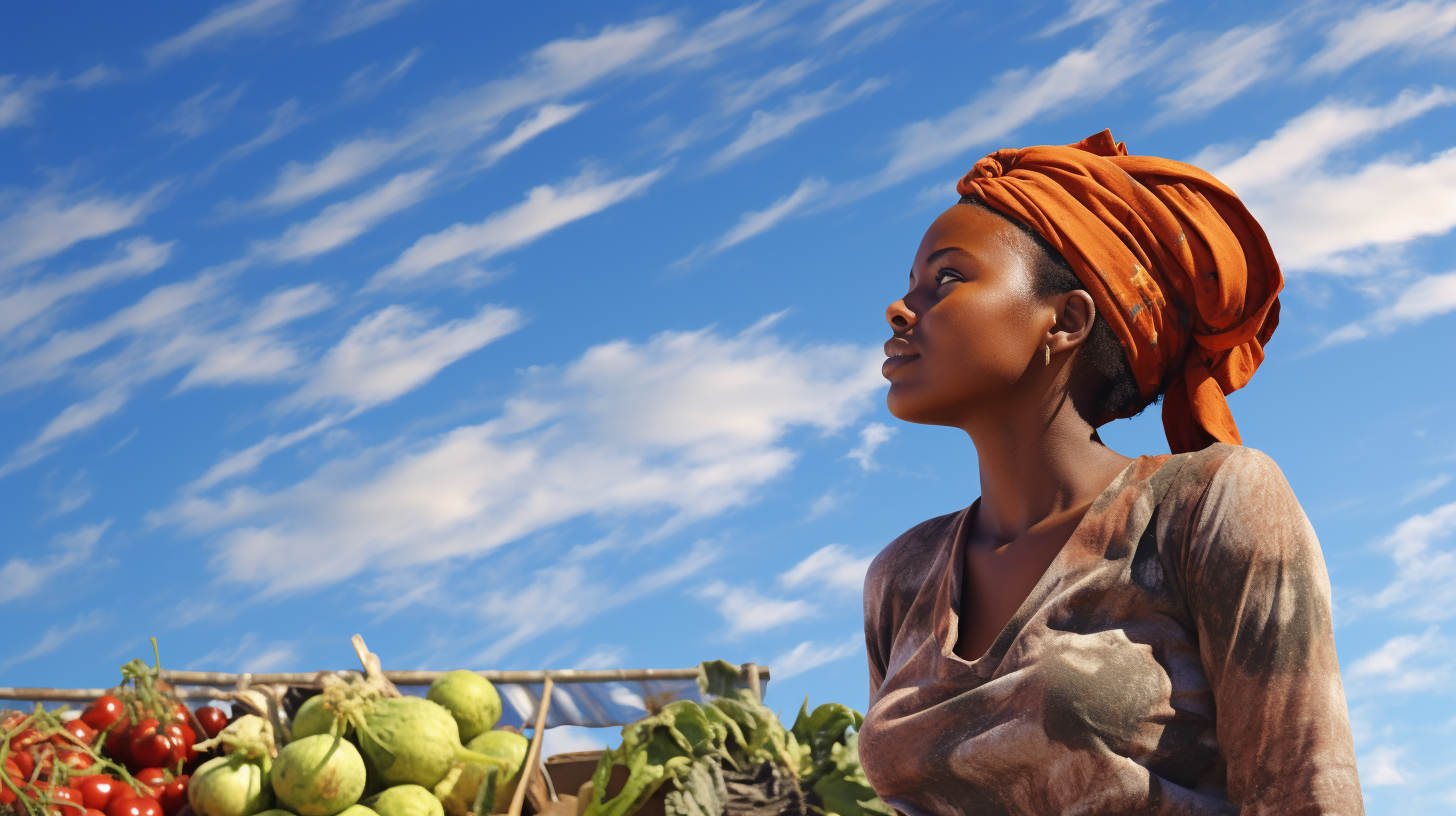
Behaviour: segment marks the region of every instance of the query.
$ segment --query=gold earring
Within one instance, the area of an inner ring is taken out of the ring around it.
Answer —
[[[1048,343],[1045,347],[1045,364],[1048,365],[1050,364],[1051,356],[1051,349]]]

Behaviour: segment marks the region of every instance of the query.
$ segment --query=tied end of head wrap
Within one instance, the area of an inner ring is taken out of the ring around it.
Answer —
[[[1156,157],[1131,155],[1106,129],[1073,145],[999,150],[978,161],[956,186],[959,194],[973,196],[1033,229],[1065,258],[1120,341],[1145,401],[1166,387],[1162,420],[1173,453],[1197,450],[1215,442],[1242,443],[1225,395],[1244,386],[1264,359],[1264,347],[1277,326],[1283,278],[1264,231],[1234,193],[1207,172],[1191,165]]]

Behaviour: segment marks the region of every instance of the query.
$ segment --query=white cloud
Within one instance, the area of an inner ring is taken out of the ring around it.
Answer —
[[[1401,523],[1377,545],[1377,549],[1390,555],[1396,566],[1396,578],[1374,596],[1361,599],[1360,605],[1377,608],[1405,606],[1418,618],[1437,620],[1456,615],[1456,551],[1435,549],[1433,545],[1456,532],[1456,501],[1437,508],[1429,513],[1412,516]]]
[[[1438,491],[1452,481],[1452,475],[1443,473],[1430,478],[1417,481],[1401,500],[1401,504],[1407,504],[1428,496]]]
[[[102,420],[118,412],[125,405],[128,395],[120,389],[109,389],[81,402],[70,405],[47,423],[34,439],[18,448],[0,468],[0,477],[27,467],[54,452],[59,441],[88,429]]]
[[[54,579],[65,574],[69,570],[87,563],[95,546],[112,522],[108,521],[100,524],[84,526],[69,534],[58,535],[52,539],[51,546],[52,554],[42,559],[26,559],[17,555],[10,558],[0,568],[0,604],[29,597],[37,593]]]
[[[235,645],[226,645],[216,648],[188,664],[187,670],[221,671],[234,670],[253,672],[265,672],[291,668],[297,665],[298,655],[295,643],[281,641],[261,642],[257,634],[249,632],[243,635]]]
[[[773,142],[787,137],[804,124],[841,108],[876,91],[885,84],[883,80],[868,80],[851,92],[841,92],[837,82],[818,92],[796,95],[782,108],[773,112],[755,111],[748,126],[736,139],[713,156],[709,165],[716,169],[724,167],[746,154]]]
[[[299,104],[297,99],[289,99],[273,110],[272,120],[267,128],[257,136],[247,142],[238,145],[230,149],[219,158],[217,164],[249,155],[262,147],[279,139],[301,125],[305,120],[299,113]]]
[[[1409,692],[1448,687],[1452,648],[1449,640],[1440,634],[1437,626],[1433,625],[1420,635],[1402,635],[1391,638],[1377,650],[1353,663],[1348,672],[1353,694],[1360,694],[1365,681],[1379,681],[1379,694]]]
[[[197,23],[182,33],[156,44],[144,51],[148,62],[154,66],[187,55],[205,43],[245,35],[262,33],[292,16],[297,0],[240,0],[233,3],[218,7]]]
[[[721,581],[715,581],[701,588],[698,594],[703,599],[715,601],[716,609],[727,626],[727,637],[734,638],[779,627],[814,615],[817,610],[812,604],[800,599],[784,599],[765,596],[748,587],[731,587]]]
[[[342,402],[353,407],[366,407],[388,402],[428,382],[442,369],[520,327],[524,322],[516,310],[491,306],[482,307],[474,317],[454,320],[431,327],[425,315],[400,305],[391,305],[362,319],[323,357],[309,381],[282,403],[287,406],[298,407]]]
[[[1388,3],[1382,6],[1362,9],[1357,15],[1336,25],[1328,34],[1326,46],[1310,60],[1305,69],[1308,73],[1331,73],[1341,71],[1359,61],[1382,51],[1403,50],[1410,54],[1429,52],[1456,53],[1456,43],[1451,36],[1456,30],[1456,2],[1417,1],[1400,4]]]
[[[1456,310],[1456,272],[1423,277],[1401,292],[1394,302],[1378,310],[1366,318],[1348,324],[1332,332],[1322,343],[1324,347],[1362,339],[1389,334],[1400,328],[1417,324],[1433,317],[1444,315]],[[1456,176],[1452,176],[1452,192],[1456,195]],[[1453,226],[1456,226],[1456,212],[1453,212]]]
[[[606,27],[594,37],[554,40],[536,49],[526,59],[524,68],[512,77],[488,82],[450,97],[434,100],[409,124],[392,137],[365,136],[343,142],[313,165],[293,162],[284,167],[272,190],[260,197],[255,206],[274,208],[290,207],[354,181],[406,151],[430,151],[447,158],[469,147],[497,127],[501,119],[516,111],[551,102],[585,88],[661,52],[664,43],[676,30],[676,23],[669,18],[650,18],[628,25]]]
[[[880,423],[870,423],[860,431],[861,443],[846,455],[858,462],[863,470],[868,471],[876,470],[878,466],[874,459],[874,454],[878,447],[887,441],[895,434],[896,430]]]
[[[213,97],[221,85],[215,84],[200,93],[176,105],[167,119],[157,127],[161,132],[178,134],[189,139],[199,136],[217,126],[240,98],[244,90],[243,86],[239,86],[230,93],[222,96]]]
[[[280,262],[310,259],[349,243],[388,217],[417,203],[424,198],[437,174],[437,170],[428,168],[398,175],[377,188],[350,200],[330,205],[310,221],[290,226],[280,238],[257,245],[254,252]]]
[[[721,251],[771,229],[785,219],[795,214],[805,206],[821,197],[829,186],[822,178],[811,178],[803,180],[793,193],[778,200],[762,211],[751,211],[743,214],[738,224],[718,240],[712,251]]]
[[[589,170],[557,186],[541,185],[530,190],[524,201],[474,224],[458,223],[442,231],[420,238],[391,264],[372,277],[369,288],[411,280],[447,264],[481,262],[530,242],[553,230],[640,194],[668,171],[666,166],[641,175],[605,181],[597,171]]]
[[[1420,163],[1384,157],[1349,173],[1328,170],[1326,161],[1337,150],[1408,121],[1435,108],[1456,103],[1456,91],[1439,87],[1425,93],[1406,91],[1385,106],[1365,107],[1327,101],[1287,122],[1277,133],[1231,161],[1216,162],[1217,147],[1194,158],[1239,195],[1264,227],[1284,268],[1372,274],[1380,266],[1361,262],[1359,251],[1398,245],[1419,237],[1442,234],[1456,226],[1456,147]]]
[[[53,256],[80,242],[104,236],[139,223],[155,204],[165,185],[158,185],[136,196],[70,195],[47,190],[27,197],[0,223],[0,273]]]
[[[894,5],[896,0],[849,0],[840,3],[830,10],[827,16],[831,18],[826,23],[820,33],[819,39],[825,39],[845,29],[863,22],[879,12]]]
[[[870,396],[883,386],[872,350],[848,346],[788,347],[757,326],[734,337],[721,337],[709,331],[663,333],[642,344],[619,341],[597,346],[563,369],[536,369],[499,418],[459,427],[411,447],[391,445],[327,464],[303,482],[268,494],[240,486],[218,500],[189,499],[157,516],[194,530],[221,532],[216,567],[235,580],[262,584],[275,593],[335,583],[367,569],[425,564],[461,556],[476,556],[574,518],[640,519],[664,532],[750,502],[760,486],[790,469],[796,456],[783,439],[796,427],[830,432],[846,427],[870,408]]]
[[[20,287],[0,296],[0,337],[46,313],[62,300],[133,277],[149,274],[167,262],[175,242],[159,244],[144,236],[121,242],[117,247],[118,255],[105,262],[67,274],[47,277]]]
[[[343,101],[352,101],[372,96],[387,87],[401,80],[423,53],[423,49],[414,48],[385,73],[378,75],[378,64],[372,64],[358,70],[344,82]]]
[[[193,494],[207,490],[224,481],[252,472],[269,456],[300,443],[340,423],[345,418],[340,415],[329,415],[304,428],[283,434],[271,434],[261,441],[241,451],[226,456],[211,467],[200,477],[183,488],[183,494]]]
[[[1195,50],[1173,69],[1183,79],[1178,87],[1158,99],[1165,111],[1157,118],[1162,120],[1189,118],[1209,111],[1237,95],[1273,72],[1272,58],[1277,54],[1284,33],[1279,23],[1260,27],[1240,26],[1229,30],[1212,42]]]
[[[1393,748],[1389,746],[1380,746],[1358,759],[1357,764],[1362,784],[1368,786],[1386,786],[1406,784],[1409,780],[1408,773],[1400,768],[1397,764],[1404,758],[1405,750]]]
[[[1106,32],[1091,46],[1070,51],[1049,66],[1038,71],[1017,70],[1004,73],[991,83],[993,87],[963,106],[940,117],[906,125],[896,135],[894,152],[886,167],[859,192],[868,192],[896,183],[957,158],[973,148],[1004,139],[1018,128],[1050,112],[1059,113],[1095,102],[1150,65],[1153,55],[1143,42],[1148,28],[1145,10],[1133,8],[1111,18]]]
[[[685,62],[694,65],[703,65],[712,62],[721,50],[751,38],[763,42],[786,30],[785,23],[797,10],[794,3],[769,4],[759,1],[722,12],[715,18],[699,26],[660,59],[659,66],[666,67]]]
[[[797,63],[779,67],[750,82],[736,83],[727,87],[722,95],[719,108],[723,114],[732,114],[755,104],[782,89],[798,84],[817,67],[812,60],[804,60]]]
[[[341,143],[323,158],[310,166],[291,161],[283,168],[273,189],[258,202],[259,206],[276,209],[288,209],[373,172],[402,151],[406,144],[371,138],[365,138]]]
[[[28,77],[22,80],[16,75],[0,75],[0,129],[16,126],[29,125],[34,121],[34,111],[38,104],[40,95],[54,87],[58,83],[54,77]]]
[[[580,548],[567,556],[562,563],[534,572],[529,584],[517,590],[489,593],[478,608],[479,616],[486,625],[503,635],[469,662],[492,666],[516,648],[550,631],[580,626],[608,611],[644,597],[657,595],[699,573],[720,556],[715,548],[700,542],[682,556],[656,569],[641,574],[629,581],[593,580],[602,570],[601,564],[589,569],[589,558],[604,554],[591,548]]]
[[[601,750],[608,747],[607,740],[616,741],[619,737],[618,729],[600,729],[572,726],[557,726],[546,730],[542,739],[541,757],[548,757],[564,753],[583,751]]]
[[[48,628],[39,640],[30,648],[23,652],[14,655],[0,665],[0,672],[6,671],[18,664],[52,653],[80,635],[98,628],[107,622],[106,616],[99,609],[86,614],[78,616],[74,622],[68,626],[58,624]]]
[[[830,544],[814,552],[787,571],[778,576],[779,583],[788,588],[795,589],[801,588],[820,589],[857,593],[863,590],[864,578],[873,556],[856,557],[842,544]]]
[[[265,297],[252,312],[232,326],[190,337],[195,351],[187,360],[175,360],[176,366],[191,364],[189,372],[176,387],[177,391],[205,385],[216,386],[233,384],[274,381],[296,369],[302,362],[298,351],[274,332],[278,327],[328,308],[336,301],[333,294],[319,284],[308,284],[274,292]]]
[[[825,664],[851,656],[864,651],[864,634],[858,631],[839,643],[820,646],[811,641],[805,641],[792,649],[777,656],[771,662],[772,675],[775,680],[783,680],[806,672]]]
[[[585,102],[573,105],[564,105],[550,104],[544,105],[520,123],[516,127],[508,137],[488,147],[482,154],[483,166],[491,166],[505,156],[513,152],[541,134],[574,118],[588,106]]]
[[[322,39],[329,40],[346,36],[373,26],[397,15],[416,0],[351,0],[334,19],[324,33]]]

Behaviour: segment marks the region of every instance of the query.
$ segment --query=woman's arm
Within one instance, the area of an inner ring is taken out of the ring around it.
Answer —
[[[1203,664],[1215,696],[1217,737],[1226,762],[1229,797],[1246,814],[1362,814],[1363,809],[1347,712],[1333,640],[1329,580],[1316,536],[1280,469],[1266,455],[1250,449],[1236,447],[1211,479],[1198,508],[1183,566],[1188,601],[1198,632]]]

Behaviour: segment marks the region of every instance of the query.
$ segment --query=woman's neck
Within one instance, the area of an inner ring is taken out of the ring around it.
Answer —
[[[1068,398],[1051,407],[1027,406],[966,427],[978,454],[981,495],[975,525],[978,536],[1006,543],[1044,522],[1059,523],[1068,513],[1084,511],[1132,460],[1103,445],[1094,428],[1079,415]]]

